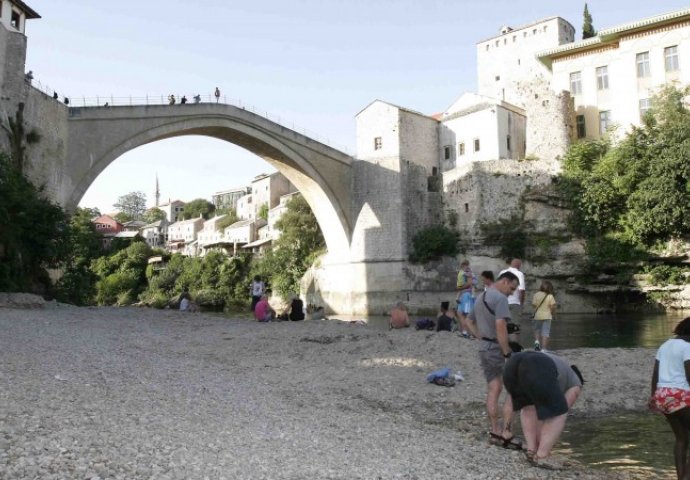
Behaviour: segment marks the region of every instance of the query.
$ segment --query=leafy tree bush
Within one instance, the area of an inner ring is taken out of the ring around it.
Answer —
[[[182,219],[188,219],[197,218],[201,215],[206,220],[212,217],[215,211],[215,205],[207,200],[200,198],[191,201],[185,204],[182,214]]]
[[[684,98],[690,94],[690,88],[678,89],[668,87],[652,100],[652,107],[644,119],[643,126],[634,129],[615,147],[605,140],[583,142],[573,145],[565,159],[561,187],[575,210],[574,223],[579,232],[590,238],[613,233],[633,246],[638,245],[649,247],[660,241],[690,234],[690,164],[687,159],[690,148],[690,113],[684,103]]]
[[[143,192],[137,191],[118,197],[117,202],[112,206],[120,212],[115,216],[118,221],[123,222],[142,219],[146,210],[146,196]]]
[[[663,265],[657,265],[655,266],[645,268],[645,273],[649,274],[651,283],[655,285],[680,285],[688,283],[688,279],[685,274],[687,269],[679,266]]]
[[[410,261],[422,263],[439,258],[443,256],[454,256],[458,254],[458,235],[444,226],[438,225],[421,230],[415,235],[412,241],[413,245],[413,251],[410,256]]]
[[[166,213],[162,210],[156,207],[153,207],[146,210],[142,216],[142,220],[148,224],[153,223],[157,221],[167,219]]]
[[[219,230],[223,230],[229,226],[239,221],[240,220],[234,208],[227,208],[223,209],[216,210],[216,216],[225,215],[223,218],[218,221],[216,225]]]
[[[139,294],[146,286],[146,271],[148,259],[151,255],[151,248],[144,242],[134,242],[126,248],[109,256],[96,259],[92,264],[92,271],[100,278],[96,285],[96,302],[101,305],[109,305],[135,302]]]
[[[257,216],[262,219],[266,221],[268,221],[268,216],[269,208],[267,203],[263,203],[260,207]]]
[[[97,277],[90,267],[91,262],[102,253],[102,247],[100,237],[91,221],[95,213],[92,209],[84,209],[78,208],[71,218],[67,232],[66,247],[62,260],[63,275],[56,285],[56,298],[63,302],[79,305],[88,305],[93,303],[96,291],[95,286]]]
[[[40,293],[46,293],[51,286],[44,268],[58,266],[60,258],[65,249],[67,226],[67,216],[63,210],[43,197],[43,192],[28,181],[4,153],[0,153],[0,226],[0,291],[28,291]]]
[[[310,207],[300,194],[290,199],[286,206],[287,210],[276,223],[276,227],[281,231],[281,236],[274,244],[273,249],[252,265],[250,276],[259,275],[268,280],[272,288],[284,297],[299,290],[299,284],[302,277],[314,261],[325,250],[325,242],[317,221]],[[244,287],[248,289],[248,278]]]

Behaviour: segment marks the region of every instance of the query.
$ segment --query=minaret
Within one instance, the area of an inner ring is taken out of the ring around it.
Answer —
[[[155,207],[158,208],[159,206],[160,194],[158,177],[156,173],[156,180],[155,199]]]

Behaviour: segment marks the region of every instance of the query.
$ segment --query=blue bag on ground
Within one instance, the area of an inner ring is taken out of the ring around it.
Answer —
[[[427,382],[432,383],[437,379],[444,378],[446,378],[450,376],[451,369],[449,368],[443,368],[430,373],[426,378]]]

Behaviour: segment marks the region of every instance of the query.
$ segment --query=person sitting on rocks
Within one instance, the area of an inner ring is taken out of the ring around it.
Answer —
[[[305,315],[302,300],[298,296],[294,295],[291,301],[288,317],[290,321],[300,321],[305,319]]]
[[[402,302],[398,302],[395,306],[391,311],[391,317],[389,323],[389,328],[394,329],[405,328],[409,327],[410,323],[409,317],[406,305]]]
[[[454,318],[453,318],[448,315],[449,306],[449,302],[446,301],[441,303],[440,311],[437,317],[436,326],[436,331],[452,331],[454,322]]]
[[[270,322],[275,319],[276,312],[269,304],[267,295],[263,294],[256,305],[254,311],[255,319],[260,322]]]

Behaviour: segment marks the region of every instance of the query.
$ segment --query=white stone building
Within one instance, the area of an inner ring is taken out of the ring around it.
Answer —
[[[226,242],[235,244],[241,246],[248,244],[258,239],[257,231],[268,223],[262,219],[250,219],[248,220],[241,220],[229,226],[224,229],[224,239]]]
[[[524,110],[506,102],[466,92],[440,116],[439,137],[441,152],[441,164],[443,172],[459,165],[480,161],[502,159],[521,159],[525,157],[525,137],[526,119]]]
[[[250,193],[243,196],[238,199],[237,204],[236,211],[238,218],[247,220],[248,219],[254,219],[256,214],[256,210],[254,207],[253,197],[251,193]]]
[[[650,107],[650,99],[662,86],[672,84],[683,86],[690,84],[690,9],[686,9],[601,30],[594,38],[567,44],[540,52],[538,58],[551,72],[551,85],[554,91],[568,90],[574,100],[576,118],[573,138],[597,138],[606,132],[607,128],[615,124],[621,127],[618,133],[622,134],[632,125],[640,125],[643,113]]]
[[[166,247],[169,251],[182,253],[186,255],[196,255],[197,233],[203,228],[204,220],[202,217],[192,219],[184,220],[173,223],[168,226],[168,240],[166,243]]]
[[[147,244],[153,248],[163,248],[165,245],[167,237],[167,229],[168,223],[166,219],[162,219],[144,226],[140,231],[140,235],[143,237]]]
[[[259,234],[259,239],[262,239],[262,232],[264,233],[265,237],[274,240],[279,239],[281,232],[276,226],[276,223],[287,210],[287,203],[296,196],[300,195],[299,191],[281,196],[278,205],[270,209],[268,213],[268,224],[260,229]]]
[[[240,187],[214,193],[212,196],[212,202],[217,209],[232,208],[237,212],[237,206],[239,199],[251,192],[251,187]]]
[[[25,23],[27,19],[33,19],[42,18],[24,2],[20,0],[5,0],[0,2],[0,22],[6,29],[24,34],[25,32]]]
[[[179,200],[175,200],[159,205],[158,208],[164,212],[169,223],[173,223],[177,222],[183,213],[184,209],[185,202]]]
[[[197,236],[198,246],[202,255],[204,255],[208,249],[212,248],[212,246],[218,246],[220,242],[224,242],[225,239],[223,230],[218,228],[218,222],[227,216],[225,215],[219,215],[204,222],[202,229],[198,232]]]
[[[536,57],[534,53],[574,42],[575,29],[570,23],[559,17],[551,17],[515,28],[507,26],[500,27],[500,34],[477,43],[477,64],[478,94],[505,101],[523,108],[523,99],[517,88],[519,82],[532,80],[537,76],[542,75],[548,77],[550,73]]]

